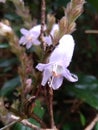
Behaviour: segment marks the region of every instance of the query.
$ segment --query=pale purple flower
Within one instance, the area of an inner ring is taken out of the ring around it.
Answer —
[[[32,47],[31,46],[34,44],[35,45],[40,45],[41,42],[39,40],[39,38],[38,40],[41,30],[41,25],[36,25],[38,26],[34,26],[32,29],[28,30],[23,28],[20,30],[23,35],[20,39],[19,42],[20,45],[26,45],[27,50],[28,49]],[[54,24],[52,29],[50,33],[50,35],[44,37],[45,44],[46,43],[49,47],[52,43],[52,37],[53,37],[55,32],[59,30],[59,28],[58,24]],[[46,29],[46,25],[44,29],[45,31]]]
[[[45,64],[39,63],[36,67],[39,71],[43,71],[43,76],[41,84],[43,86],[45,86],[47,82],[48,83],[50,88],[51,86],[54,90],[59,88],[62,85],[64,77],[69,81],[71,82],[75,82],[78,81],[78,77],[74,74],[70,73],[70,72],[67,68],[69,65],[71,61],[73,55],[74,47],[75,44],[72,36],[70,35],[65,35],[60,39],[59,44],[54,50],[51,54],[49,59],[49,63]]]
[[[48,46],[50,46],[51,45],[53,41],[52,40],[54,36],[54,35],[58,30],[59,32],[59,25],[58,24],[54,24],[51,31],[49,36],[45,36],[45,41]]]
[[[19,42],[20,45],[26,45],[27,50],[28,49],[34,44],[35,45],[39,45],[40,43],[39,39],[38,41],[39,34],[40,36],[41,25],[37,25],[36,27],[35,25],[32,29],[28,30],[23,28],[20,30],[23,35],[20,39]]]

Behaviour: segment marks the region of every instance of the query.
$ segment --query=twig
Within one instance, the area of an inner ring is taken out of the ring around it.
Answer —
[[[22,119],[26,119],[28,117],[23,113],[18,112],[16,109],[15,109],[11,107],[10,107],[9,111],[13,113],[17,116],[21,117]],[[34,113],[28,116],[34,119],[39,123],[40,123],[40,125],[44,128],[46,128],[46,124],[35,114]]]
[[[44,51],[46,48],[46,47],[44,39],[44,34],[45,20],[45,14],[46,8],[46,4],[45,0],[40,1],[42,2],[41,5],[41,32],[40,37]]]
[[[48,90],[49,96],[49,108],[50,116],[51,124],[51,128],[55,129],[55,126],[53,114],[53,91],[51,87],[49,87],[49,92]]]
[[[0,128],[0,130],[5,130],[7,128],[11,127],[12,125],[15,124],[16,122],[19,122],[22,123],[24,125],[27,126],[33,129],[33,130],[57,130],[57,129],[48,129],[47,127],[46,129],[43,128],[39,128],[39,127],[31,123],[27,119],[24,119],[22,120],[22,119],[13,115],[11,115],[11,118],[13,118],[14,121],[3,127],[3,128]],[[14,117],[14,118],[13,117]]]
[[[1,128],[0,129],[0,130],[4,130],[10,127],[16,123],[17,122],[19,121],[17,120],[15,121],[14,121],[5,126]]]
[[[28,120],[25,119],[21,121],[22,124],[31,128],[34,130],[44,130],[35,125],[30,123]]]
[[[46,128],[46,124],[36,115],[33,113],[32,113],[30,117],[34,119],[39,123],[40,123],[40,125],[44,128]]]
[[[97,114],[90,124],[83,130],[92,130],[94,127],[96,123],[97,121],[98,123],[98,114]]]
[[[85,33],[94,34],[98,34],[98,30],[86,30]]]

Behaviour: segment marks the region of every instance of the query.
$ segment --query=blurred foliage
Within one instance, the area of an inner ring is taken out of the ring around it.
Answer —
[[[75,51],[73,58],[73,60],[71,64],[70,69],[77,73],[79,77],[79,81],[75,84],[69,83],[65,80],[63,85],[59,90],[55,91],[54,92],[54,116],[57,127],[61,130],[82,130],[94,117],[98,112],[98,34],[87,34],[86,35],[85,30],[90,29],[94,29],[98,30],[98,0],[87,0],[87,1],[84,7],[84,12],[79,18],[77,21],[77,28],[76,30],[73,34],[76,44]],[[6,97],[9,101],[12,98],[15,90],[19,89],[20,85],[20,80],[18,74],[17,74],[19,62],[15,55],[10,52],[10,48],[8,42],[7,44],[6,39],[1,38],[0,41],[2,41],[0,44],[0,88],[1,88],[0,92],[0,96]],[[19,31],[22,26],[22,21],[21,17],[16,14],[15,9],[15,8],[12,2],[7,2],[7,4],[5,5],[0,3],[0,19],[7,19],[11,21],[11,23],[10,23],[18,36],[20,37],[20,33]],[[69,0],[46,0],[47,4],[47,13],[54,13],[56,17],[57,21],[63,16],[63,8],[61,7],[65,6],[65,8]],[[41,22],[40,21],[40,4],[39,0],[33,0],[32,4],[31,5],[31,0],[25,1],[25,5],[29,7],[32,18],[32,20],[37,19],[37,23]],[[40,98],[36,103],[38,103],[37,104],[34,110],[35,113],[46,121],[47,119],[48,121],[48,117],[49,116],[45,115],[45,111],[41,106]],[[19,123],[16,123],[12,128],[12,130],[31,130],[30,128],[26,127]],[[36,124],[37,123],[34,119],[29,119],[32,123]],[[94,129],[94,130],[98,130],[98,123],[97,123]]]
[[[42,119],[44,115],[45,111],[43,107],[41,105],[40,101],[38,99],[36,102],[36,107],[34,109],[34,113]],[[22,123],[17,123],[10,129],[13,130],[32,130],[32,129],[28,127],[21,124]],[[40,127],[40,125],[41,124],[37,123],[37,121],[31,118],[27,120],[31,121],[30,122]]]

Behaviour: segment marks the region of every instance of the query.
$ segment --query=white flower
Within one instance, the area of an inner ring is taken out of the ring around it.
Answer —
[[[36,25],[38,26],[34,26],[32,29],[28,30],[23,28],[20,30],[23,35],[20,39],[19,42],[20,45],[26,45],[26,48],[29,49],[33,44],[36,45],[40,45],[41,43],[38,38],[39,38],[41,30],[41,25]],[[44,39],[45,43],[49,46],[52,44],[52,38],[56,30],[58,30],[59,26],[56,24],[54,24],[49,36],[45,36]],[[46,29],[46,25],[44,29],[45,31]]]
[[[49,86],[53,88],[54,90],[59,88],[62,85],[64,76],[68,81],[73,82],[74,82],[78,81],[78,77],[75,75],[71,73],[70,72],[67,68],[69,65],[71,61],[73,55],[74,47],[75,44],[72,36],[70,35],[65,35],[60,39],[59,44],[54,50],[51,55],[49,59],[49,63],[45,64],[39,63],[36,67],[39,71],[43,71],[43,76],[41,84],[43,86],[45,86],[48,81]]]
[[[23,35],[20,39],[19,42],[20,45],[26,45],[27,50],[28,49],[34,44],[35,45],[39,45],[40,43],[39,39],[38,41],[39,34],[40,36],[41,25],[36,25],[38,26],[34,26],[32,29],[28,30],[27,30],[23,28],[20,30]]]
[[[52,43],[52,38],[53,38],[55,33],[60,30],[59,29],[59,28],[58,24],[54,24],[50,33],[50,35],[45,37],[45,41],[49,47]]]

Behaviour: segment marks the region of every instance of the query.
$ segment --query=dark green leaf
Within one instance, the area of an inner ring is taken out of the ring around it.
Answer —
[[[13,125],[14,126],[10,129],[12,130],[32,130],[32,129],[28,127],[23,125],[24,124],[19,123],[15,123],[17,124]]]
[[[18,15],[11,13],[12,14],[7,13],[9,14],[5,14],[4,17],[9,20],[16,20],[20,18]]]
[[[16,87],[20,85],[20,81],[19,77],[16,77],[6,82],[3,86],[0,91],[0,96],[5,96],[10,94]]]
[[[80,120],[82,125],[84,126],[86,124],[86,120],[84,115],[80,112]]]
[[[0,59],[0,67],[7,67],[17,63],[18,62],[17,58],[12,58],[10,59]]]
[[[9,48],[10,47],[9,44],[5,43],[0,43],[0,49],[5,48]]]
[[[95,129],[93,130],[98,130],[98,121],[95,126]]]
[[[45,111],[43,107],[42,108],[41,104],[39,100],[36,100],[36,105],[34,109],[34,113],[38,115],[37,116],[41,118],[41,120],[43,116]]]
[[[86,0],[91,3],[98,12],[98,0]]]
[[[95,108],[98,109],[98,79],[95,78],[97,77],[91,76],[80,75],[79,77],[79,81],[74,85],[76,86],[68,86],[67,88],[70,92],[74,93],[72,94],[74,95],[90,105]]]

